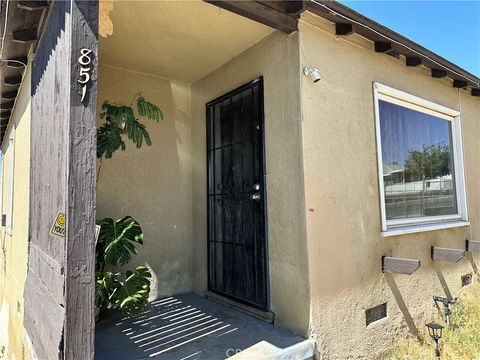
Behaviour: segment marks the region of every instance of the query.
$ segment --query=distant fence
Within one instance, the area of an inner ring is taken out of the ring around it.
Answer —
[[[428,180],[399,184],[385,185],[385,202],[387,217],[389,219],[424,216],[428,216],[450,214],[457,212],[455,191],[454,190],[454,183],[452,179],[436,179],[434,180]]]

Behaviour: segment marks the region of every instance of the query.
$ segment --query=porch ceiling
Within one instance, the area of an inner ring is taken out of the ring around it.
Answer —
[[[113,34],[105,38],[100,36],[99,47],[99,63],[152,74],[185,82],[194,82],[220,66],[275,30],[266,26],[207,3],[200,1],[115,1],[109,16],[113,25]],[[101,18],[100,27],[104,26],[105,18]]]

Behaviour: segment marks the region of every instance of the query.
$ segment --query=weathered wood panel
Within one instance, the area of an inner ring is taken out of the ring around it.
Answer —
[[[432,260],[437,261],[455,262],[455,263],[461,260],[465,255],[465,251],[460,249],[445,248],[437,247],[432,247],[431,250],[431,254]]]
[[[64,275],[65,239],[50,234],[50,229],[58,213],[65,213],[67,193],[68,123],[70,100],[67,95],[70,87],[70,28],[68,24],[70,20],[69,2],[59,1],[53,4],[46,24],[45,31],[38,45],[32,68],[31,167],[30,188],[30,219],[29,223],[30,245],[27,280],[25,287],[25,316],[24,323],[39,359],[63,359],[64,294]]]
[[[383,256],[382,259],[382,272],[396,273],[399,274],[410,275],[414,273],[421,265],[420,260],[412,259],[398,258]]]
[[[34,348],[39,359],[52,359],[63,358],[59,341],[61,339],[63,331],[63,321],[58,321],[64,319],[65,315],[64,307],[59,304],[50,294],[49,289],[34,273],[30,272],[26,281],[24,297],[35,301],[26,301],[24,309],[24,320],[25,324],[33,324],[36,326],[29,326],[28,331],[30,337],[34,342]]]
[[[94,351],[94,332],[95,326],[94,313],[95,285],[94,281],[95,263],[95,206],[96,194],[95,190],[96,180],[96,80],[88,84],[86,97],[81,104],[81,88],[78,82],[80,71],[80,64],[76,61],[81,55],[81,49],[93,50],[90,56],[92,60],[88,67],[93,79],[97,78],[96,74],[98,21],[98,1],[81,1],[72,2],[72,29],[71,58],[75,61],[72,65],[70,100],[69,149],[67,229],[66,292],[66,315],[64,341],[66,359],[93,359]]]
[[[32,71],[31,167],[29,267],[25,289],[25,325],[39,359],[93,359],[94,321],[94,257],[95,179],[95,142],[96,90],[95,81],[90,82],[87,99],[80,104],[77,61],[81,47],[91,49],[95,58],[97,50],[96,42],[98,2],[57,1],[53,4],[33,62]],[[58,213],[66,214],[66,237],[53,236],[50,231]]]
[[[30,243],[29,250],[29,266],[38,278],[43,280],[42,281],[58,304],[64,304],[64,283],[63,268],[59,260],[53,258],[43,251],[36,245],[34,243]]]
[[[475,241],[467,240],[466,243],[466,247],[467,251],[472,252],[480,252],[480,241]]]

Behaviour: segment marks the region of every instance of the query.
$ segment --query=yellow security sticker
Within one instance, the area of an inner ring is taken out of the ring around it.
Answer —
[[[55,221],[51,229],[51,234],[57,236],[61,237],[65,237],[65,215],[61,213],[59,213],[56,217]]]

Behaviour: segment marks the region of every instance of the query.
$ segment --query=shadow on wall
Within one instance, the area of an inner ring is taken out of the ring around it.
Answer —
[[[452,294],[449,288],[439,264],[436,262],[434,262],[434,268],[441,285],[446,297],[449,299],[453,299]]]
[[[395,281],[392,274],[388,273],[384,273],[385,278],[400,309],[411,333],[419,339],[420,339],[420,333],[414,322],[413,318],[410,313],[401,294]]]
[[[146,126],[152,140],[152,146],[143,145],[139,150],[128,140],[126,151],[117,151],[111,159],[103,159],[97,185],[97,218],[110,217],[117,219],[129,214],[140,223],[144,233],[145,244],[139,247],[139,255],[133,259],[131,266],[147,264],[154,275],[151,292],[151,299],[185,292],[191,290],[192,236],[192,194],[190,135],[190,90],[189,85],[153,76],[102,65],[99,70],[99,104],[108,99],[112,104],[130,104],[135,93],[140,92],[145,98],[159,106],[164,114],[165,120],[158,123],[148,120],[143,121]]]
[[[474,273],[476,276],[477,281],[480,282],[480,274],[476,263],[473,254],[474,253],[468,252],[467,256],[470,262],[473,269]]]
[[[165,296],[169,296],[187,291],[190,291],[191,277],[190,273],[184,270],[185,265],[178,260],[174,259],[169,259],[171,260],[161,263],[153,261],[153,264],[146,260],[145,265],[149,268],[152,273],[151,284],[151,290],[149,300],[154,300]],[[141,260],[137,262],[141,262]]]

